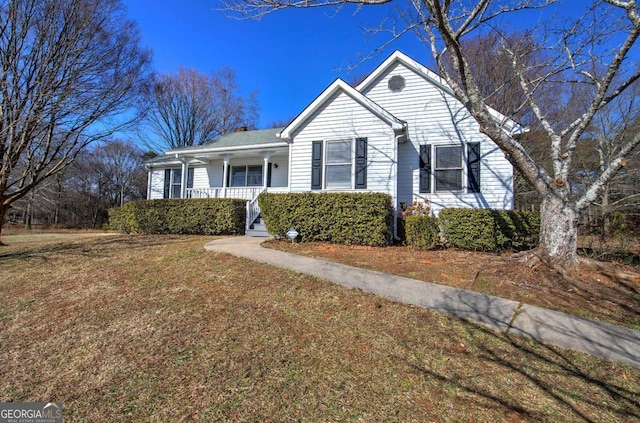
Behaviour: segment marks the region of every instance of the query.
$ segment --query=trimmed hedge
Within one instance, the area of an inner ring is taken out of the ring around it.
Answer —
[[[435,248],[440,238],[440,229],[437,217],[413,215],[409,215],[404,220],[404,225],[407,245],[418,250],[429,250]]]
[[[125,233],[164,234],[232,235],[239,235],[245,232],[246,200],[230,199],[161,199],[126,203],[123,207],[109,210],[109,225],[110,229]]]
[[[439,215],[440,220],[447,243],[453,247],[470,250],[490,251],[505,250],[520,250],[534,247],[538,241],[540,222],[539,214],[530,212],[519,212],[503,210],[477,209],[451,209],[443,209]]]
[[[392,237],[393,210],[390,196],[382,193],[309,193],[282,194],[266,193],[260,194],[258,201],[267,230],[271,234],[285,238],[288,230],[292,227],[296,229],[302,242],[321,241],[345,244],[375,246],[382,246],[390,244]]]

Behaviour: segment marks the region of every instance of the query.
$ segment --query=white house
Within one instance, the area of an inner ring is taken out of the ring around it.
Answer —
[[[354,89],[340,78],[333,82],[285,128],[229,133],[204,145],[171,150],[149,162],[148,198],[242,198],[248,200],[248,226],[258,216],[257,197],[260,192],[346,192],[384,192],[390,195],[397,210],[404,204],[428,200],[435,215],[443,208],[458,207],[513,209],[513,169],[501,150],[479,130],[478,125],[440,77],[397,50]],[[514,133],[523,129],[495,111],[495,117],[507,132]]]

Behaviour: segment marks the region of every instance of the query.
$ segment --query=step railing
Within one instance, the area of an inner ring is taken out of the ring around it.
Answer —
[[[260,209],[258,203],[258,197],[260,193],[261,193],[267,190],[262,187],[257,193],[254,198],[249,201],[247,201],[246,206],[246,224],[245,233],[248,232],[251,226],[255,221],[260,214]]]

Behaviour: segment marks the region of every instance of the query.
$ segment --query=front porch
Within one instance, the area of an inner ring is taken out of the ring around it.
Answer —
[[[275,188],[265,187],[211,187],[209,188],[187,188],[185,194],[185,198],[191,199],[202,198],[225,198],[242,199],[247,200],[246,207],[246,214],[245,231],[247,235],[260,215],[260,209],[258,203],[258,197],[261,192],[271,192],[282,193],[289,192],[288,187],[279,187]]]
[[[247,220],[246,225],[247,231],[260,213],[257,201],[258,195],[263,192],[289,192],[289,144],[277,136],[280,129],[270,129],[255,131],[244,131],[227,134],[204,145],[174,149],[157,158],[146,163],[149,170],[148,191],[147,199],[166,198],[195,199],[200,198],[230,198],[247,200]]]

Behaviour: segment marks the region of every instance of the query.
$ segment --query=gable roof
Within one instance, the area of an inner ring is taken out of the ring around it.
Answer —
[[[290,139],[293,132],[318,110],[335,94],[339,92],[343,92],[379,118],[387,123],[395,130],[403,130],[407,123],[397,118],[380,106],[339,78],[331,84],[302,111],[293,121],[278,134],[279,138]]]
[[[401,52],[396,50],[379,66],[360,83],[356,88],[359,92],[364,92],[384,73],[396,63],[400,63],[432,83],[445,92],[455,97],[455,94],[444,78],[408,56]],[[510,134],[516,134],[524,132],[526,129],[512,119],[505,116],[493,108],[488,107],[489,112],[498,123]]]

